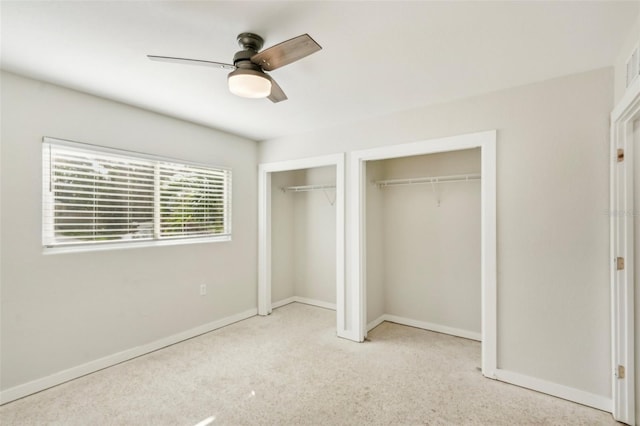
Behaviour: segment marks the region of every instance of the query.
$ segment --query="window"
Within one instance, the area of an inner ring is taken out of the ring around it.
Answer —
[[[230,239],[231,170],[187,163],[124,151],[120,151],[48,138],[43,139],[43,243],[44,247],[102,246],[117,243],[148,245]]]

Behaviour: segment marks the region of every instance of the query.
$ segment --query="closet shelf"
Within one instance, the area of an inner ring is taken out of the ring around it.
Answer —
[[[297,186],[293,186],[285,187],[281,188],[283,192],[289,191],[292,192],[304,192],[320,190],[335,189],[336,185],[327,184],[325,185],[311,185]]]
[[[436,176],[400,179],[379,180],[373,182],[380,188],[395,186],[426,184],[447,183],[472,181],[481,179],[481,174],[477,173],[473,174],[452,175],[444,176]]]

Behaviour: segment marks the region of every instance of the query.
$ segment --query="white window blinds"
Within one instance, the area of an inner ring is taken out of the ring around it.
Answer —
[[[230,235],[230,203],[231,171],[224,169],[190,164],[94,147],[46,138],[43,144],[43,244],[47,247],[125,242],[187,239]]]
[[[159,206],[160,210],[159,225],[159,234],[161,238],[170,238],[229,233],[227,228],[228,204],[228,183],[230,179],[229,170],[219,170],[172,163],[159,163],[158,167],[159,183]]]

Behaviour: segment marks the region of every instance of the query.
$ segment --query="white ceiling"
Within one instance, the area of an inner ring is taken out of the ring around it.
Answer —
[[[640,1],[533,2],[309,1],[301,2],[247,1],[78,1],[1,1],[1,68],[11,71],[202,124],[258,140],[263,140],[312,130],[612,65],[621,45],[640,10]],[[319,52],[271,73],[290,98],[276,105],[265,99],[254,100],[239,98],[227,92],[226,71],[210,68],[148,61],[145,55],[150,54],[230,62],[237,49],[236,34],[248,31],[257,33],[264,37],[266,47],[307,32],[324,48]]]

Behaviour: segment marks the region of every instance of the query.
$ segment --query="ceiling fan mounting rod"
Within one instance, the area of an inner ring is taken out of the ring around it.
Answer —
[[[264,43],[263,38],[256,34],[245,32],[247,33],[242,33],[237,36],[237,39],[239,46],[246,50],[252,50],[255,54],[263,47]]]

